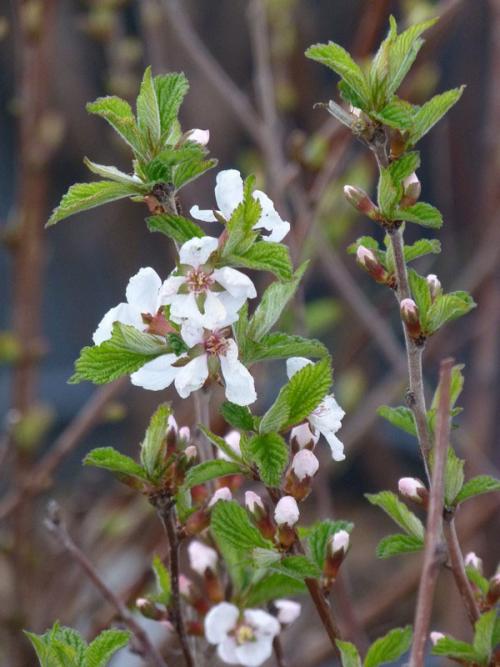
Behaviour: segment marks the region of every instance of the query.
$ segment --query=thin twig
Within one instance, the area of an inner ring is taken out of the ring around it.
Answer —
[[[424,652],[430,624],[434,594],[440,567],[445,551],[442,541],[442,520],[444,505],[444,478],[445,464],[449,441],[451,424],[450,411],[450,398],[451,376],[454,360],[449,358],[441,362],[440,373],[440,391],[436,425],[436,433],[429,504],[425,536],[424,557],[416,606],[414,628],[414,636],[410,660],[410,667],[424,667]]]
[[[156,667],[167,667],[167,664],[149,638],[147,634],[124,603],[118,598],[102,579],[92,563],[75,543],[69,534],[65,523],[61,516],[60,508],[55,501],[50,501],[48,508],[48,513],[44,523],[48,529],[75,560],[107,601],[116,611],[118,615],[136,638],[142,649],[144,655],[148,655]]]

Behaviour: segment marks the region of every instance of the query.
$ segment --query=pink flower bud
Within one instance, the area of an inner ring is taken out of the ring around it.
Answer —
[[[265,511],[265,507],[261,497],[256,493],[252,491],[245,491],[245,505],[250,513],[253,514],[259,513],[259,509],[262,513]]]
[[[299,616],[301,611],[301,607],[300,603],[291,600],[285,599],[278,599],[274,601],[274,605],[276,608],[278,613],[277,614],[278,621],[283,625],[289,625],[295,621]]]
[[[208,143],[210,138],[210,131],[208,130],[196,129],[192,129],[187,133],[186,138],[188,140],[199,144],[205,147]]]
[[[431,299],[433,302],[437,296],[441,295],[442,291],[442,287],[440,282],[436,274],[430,274],[426,276],[427,285],[428,283]]]
[[[330,554],[335,555],[343,552],[344,556],[347,551],[349,547],[350,541],[350,536],[348,532],[344,530],[339,530],[330,537],[328,543],[328,549]]]
[[[445,638],[445,636],[442,632],[434,631],[430,633],[430,639],[433,645],[436,645],[440,640]]]
[[[421,334],[421,330],[419,318],[419,311],[414,299],[407,298],[400,301],[400,308],[401,316],[406,326],[408,333],[412,339],[417,339]]]
[[[330,537],[327,543],[327,552],[323,570],[324,578],[325,576],[325,584],[327,588],[334,582],[340,567],[348,550],[350,542],[350,537],[348,532],[344,530],[339,530]]]
[[[312,478],[316,473],[319,467],[319,462],[316,456],[309,449],[303,449],[294,456],[291,467],[299,481],[302,481],[306,478]]]
[[[375,281],[381,284],[387,284],[388,274],[382,265],[378,260],[374,252],[370,249],[362,245],[359,245],[356,251],[356,258],[359,265],[372,276]]]
[[[183,444],[188,444],[191,438],[190,428],[186,426],[184,426],[180,428],[178,433],[179,439]]]
[[[376,218],[378,214],[378,209],[367,194],[361,189],[357,187],[349,185],[345,185],[343,190],[346,199],[352,206],[372,219]]]
[[[218,489],[212,496],[208,504],[209,508],[213,507],[219,500],[230,501],[232,498],[232,494],[230,489],[226,486],[225,486]]]
[[[413,501],[420,504],[426,504],[428,497],[428,491],[422,481],[418,479],[409,477],[404,477],[399,480],[398,484],[398,488],[400,495]]]
[[[190,598],[192,593],[193,583],[189,578],[182,574],[179,574],[179,591],[181,595],[187,598]]]
[[[170,430],[174,431],[176,435],[178,431],[178,427],[177,422],[174,416],[170,415],[168,416],[168,420],[167,433],[169,429]]]
[[[184,451],[184,453],[189,463],[193,462],[197,459],[198,455],[198,451],[196,446],[194,445],[189,445]]]
[[[487,600],[489,604],[493,605],[497,603],[500,598],[500,573],[498,573],[492,577],[489,582],[489,587],[487,595]]]
[[[466,567],[471,567],[477,570],[482,574],[483,568],[483,563],[482,559],[477,556],[474,552],[469,552],[464,559],[464,563]]]
[[[295,427],[291,430],[290,439],[292,450],[295,452],[305,448],[313,450],[319,439],[319,434],[315,434],[307,421],[305,423]]]
[[[218,556],[215,550],[199,541],[195,540],[190,543],[188,547],[188,554],[191,568],[200,575],[203,576],[207,570],[214,572],[217,566]]]
[[[300,515],[299,509],[296,500],[291,496],[283,496],[278,502],[275,509],[274,516],[276,523],[280,526],[287,526],[291,528],[296,524],[299,519]]]
[[[404,194],[401,200],[400,205],[401,208],[405,208],[411,206],[417,202],[420,196],[421,192],[421,185],[419,180],[415,172],[414,172],[404,180],[403,183]]]
[[[141,615],[146,618],[158,621],[162,619],[164,615],[160,608],[158,608],[156,604],[150,600],[146,598],[138,598],[136,601],[136,608],[140,611]]]

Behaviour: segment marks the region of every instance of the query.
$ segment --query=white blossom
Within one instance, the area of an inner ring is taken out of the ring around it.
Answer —
[[[212,608],[205,617],[205,635],[208,642],[217,646],[217,654],[222,661],[228,664],[236,664],[248,667],[257,667],[262,664],[271,656],[273,639],[280,632],[280,625],[277,619],[265,611],[257,609],[247,609],[242,612],[233,604],[226,602],[221,602]]]
[[[339,530],[332,535],[329,539],[329,544],[328,542],[329,549],[332,554],[336,554],[340,552],[346,553],[349,547],[350,540],[350,536],[348,532],[344,530]]]
[[[283,625],[289,625],[295,621],[300,614],[301,610],[301,606],[298,602],[286,599],[278,599],[274,601],[274,606],[278,609],[277,617],[279,622]]]
[[[244,194],[244,183],[238,170],[230,169],[219,172],[216,177],[215,196],[218,209],[217,213],[229,220],[233,212],[243,200]],[[282,220],[275,209],[272,201],[265,193],[259,190],[254,190],[253,197],[261,203],[262,215],[253,229],[266,229],[270,234],[263,236],[264,240],[279,242],[285,237],[290,228],[290,224]],[[202,210],[197,206],[193,206],[190,211],[191,215],[196,219],[208,222],[213,222],[217,220],[213,210]]]
[[[187,140],[197,143],[205,147],[209,142],[210,136],[210,132],[208,129],[204,130],[202,129],[194,128],[187,132],[186,137]]]
[[[337,438],[336,433],[342,426],[341,421],[345,414],[344,410],[338,405],[333,394],[328,394],[321,402],[318,406],[307,418],[312,432],[316,431],[322,434],[325,438],[330,446],[332,454],[332,458],[337,461],[345,460],[343,443]],[[308,359],[301,357],[293,357],[287,360],[287,374],[290,379],[294,374],[312,362]]]
[[[319,461],[312,451],[307,449],[303,449],[294,456],[292,463],[292,469],[299,481],[303,481],[307,477],[312,478],[316,473],[319,467]]]
[[[265,507],[261,497],[256,493],[250,490],[245,492],[245,505],[250,513],[254,514],[257,507],[264,511],[265,511]]]
[[[209,508],[213,507],[219,500],[230,501],[232,498],[232,494],[230,489],[226,486],[225,486],[218,489],[212,496],[208,504]]]
[[[278,502],[275,508],[274,515],[274,519],[279,526],[286,525],[289,527],[293,527],[299,519],[300,515],[296,500],[291,496],[283,496]]]
[[[175,378],[175,386],[180,396],[185,398],[195,391],[201,388],[209,376],[209,359],[214,360],[220,365],[220,370],[224,381],[226,398],[233,403],[243,406],[253,403],[257,398],[253,378],[249,371],[238,359],[238,348],[236,342],[231,338],[227,338],[222,331],[207,331],[200,327],[184,325],[181,330],[182,337],[190,347],[200,346],[202,353],[192,359],[185,365],[178,369]]]
[[[248,276],[231,267],[214,268],[208,263],[210,256],[218,249],[218,239],[206,236],[201,238],[193,238],[182,245],[179,251],[179,266],[163,284],[161,291],[161,302],[170,306],[170,320],[181,324],[186,321],[192,324],[209,328],[228,326],[237,320],[239,311],[248,298],[253,298],[257,295],[254,285]]]
[[[217,552],[212,548],[196,540],[190,543],[188,547],[188,553],[190,565],[193,570],[202,576],[204,575],[207,569],[213,571],[216,569],[218,558]]]

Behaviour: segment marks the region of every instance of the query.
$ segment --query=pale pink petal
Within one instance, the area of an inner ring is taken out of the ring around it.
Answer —
[[[234,297],[253,298],[257,297],[257,292],[250,278],[242,272],[230,267],[223,267],[213,271],[213,278]]]
[[[186,344],[191,348],[198,344],[203,342],[203,328],[200,326],[191,322],[184,322],[181,327],[181,335]]]
[[[226,398],[230,401],[238,405],[245,406],[254,402],[257,398],[253,377],[248,370],[237,358],[238,351],[236,344],[233,340],[229,340],[227,354],[219,356],[222,374],[224,378],[226,391]]]
[[[170,303],[172,295],[176,295],[179,289],[186,281],[185,276],[172,276],[172,275],[163,282],[159,292],[158,298],[160,305],[166,305]]]
[[[254,198],[258,200],[261,205],[262,213],[258,223],[254,225],[254,229],[265,229],[271,233],[268,235],[264,235],[263,239],[267,241],[279,242],[287,235],[290,229],[290,223],[282,219],[275,209],[272,200],[262,191],[256,190],[253,194]]]

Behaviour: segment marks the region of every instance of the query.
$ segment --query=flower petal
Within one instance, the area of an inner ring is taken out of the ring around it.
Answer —
[[[179,395],[183,398],[187,398],[192,392],[201,388],[208,377],[209,372],[208,370],[207,355],[203,354],[193,359],[187,364],[179,369],[175,379],[175,386]]]
[[[301,357],[292,357],[287,360],[286,365],[287,375],[290,380],[296,373],[307,365],[314,363],[307,358]]]
[[[234,297],[228,292],[218,292],[217,297],[218,301],[224,306],[225,312],[224,318],[217,322],[217,328],[222,328],[230,325],[237,321],[239,317],[239,312],[246,300],[245,298],[239,297]]]
[[[142,331],[144,327],[140,311],[131,306],[127,303],[120,303],[105,314],[93,335],[93,342],[97,345],[111,338],[113,325],[114,322],[119,322],[133,326]]]
[[[228,400],[240,406],[246,406],[256,401],[257,395],[255,390],[254,379],[246,367],[237,359],[238,351],[237,346],[234,340],[228,340],[228,348],[225,354],[219,356],[222,374],[225,382],[225,393]]]
[[[182,324],[186,320],[198,325],[201,325],[201,314],[197,303],[195,294],[192,292],[184,294],[177,294],[169,297],[170,305],[170,317],[171,321]]]
[[[208,291],[206,294],[204,305],[204,311],[202,315],[200,312],[200,323],[207,329],[216,329],[226,325],[227,316],[226,309],[223,302],[219,297],[219,293]]]
[[[139,270],[129,281],[126,291],[126,297],[129,304],[135,308],[141,313],[148,313],[155,314],[157,310],[158,295],[161,285],[161,280],[157,273],[150,266]]]
[[[268,636],[264,636],[253,641],[247,642],[236,647],[235,653],[239,663],[245,667],[257,667],[263,664],[272,654],[272,637]]]
[[[160,289],[159,293],[158,298],[160,305],[168,305],[171,301],[171,297],[177,293],[179,289],[186,281],[185,276],[175,276],[171,275],[164,281]]]
[[[344,447],[343,443],[337,437],[334,432],[330,431],[321,432],[325,438],[330,446],[333,460],[338,461],[345,460]]]
[[[228,220],[236,208],[242,201],[244,189],[243,182],[239,171],[232,169],[219,172],[216,177],[215,196],[217,204],[223,215]]]
[[[236,625],[239,615],[239,609],[234,605],[226,602],[222,602],[211,608],[205,618],[205,633],[207,641],[212,644],[218,644],[222,642],[226,639],[228,634]]]
[[[182,245],[179,252],[179,259],[181,264],[187,264],[196,268],[202,264],[206,263],[211,254],[218,248],[218,239],[213,237],[206,236],[200,238],[194,237]]]
[[[194,128],[187,133],[187,138],[188,140],[199,144],[205,147],[208,143],[210,138],[210,132],[208,129],[204,130],[202,129]]]
[[[187,322],[182,324],[181,329],[181,335],[184,341],[189,347],[193,347],[203,341],[203,327]]]
[[[194,218],[201,221],[210,222],[216,222],[217,219],[214,214],[213,210],[209,209],[210,210],[204,210],[200,209],[198,205],[193,205],[190,210],[190,215]]]
[[[275,209],[273,202],[264,192],[257,190],[253,193],[254,198],[258,200],[262,208],[262,214],[258,222],[253,229],[260,229],[264,228],[270,232],[268,236],[263,236],[263,240],[278,242],[282,240],[290,230],[290,223],[283,220]]]
[[[255,298],[257,294],[254,284],[248,276],[242,273],[242,272],[230,267],[221,267],[223,268],[213,270],[212,277],[234,297]]]
[[[217,649],[217,653],[220,659],[227,664],[240,664],[236,651],[237,645],[236,640],[232,637],[228,637],[220,643],[219,642]]]
[[[258,638],[265,635],[272,637],[276,636],[281,631],[280,624],[276,618],[270,614],[260,609],[246,609],[243,614],[246,622],[253,627]]]
[[[131,374],[130,378],[133,385],[142,387],[149,390],[156,391],[164,389],[172,383],[180,368],[171,366],[179,358],[174,354],[166,354],[158,357],[147,363],[137,371]]]

